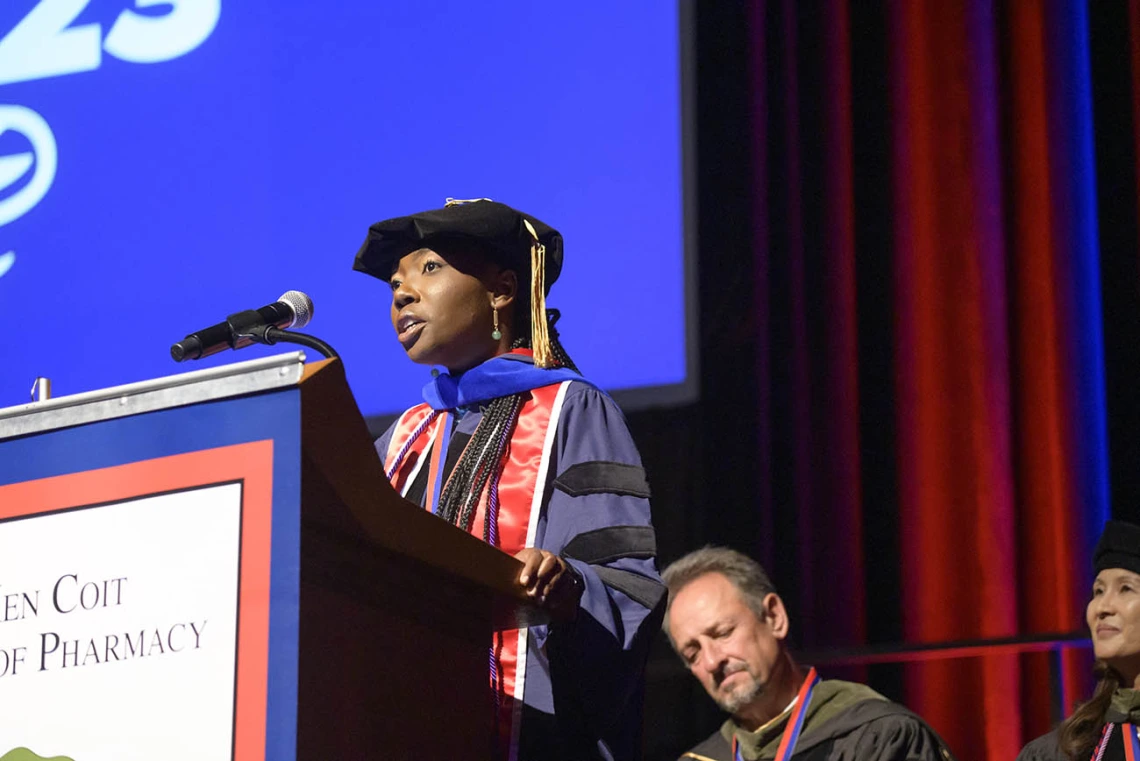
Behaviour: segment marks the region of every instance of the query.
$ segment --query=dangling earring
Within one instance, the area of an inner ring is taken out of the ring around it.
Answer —
[[[497,307],[493,307],[493,330],[491,334],[492,339],[497,341],[502,339],[502,334],[499,329],[499,317]]]

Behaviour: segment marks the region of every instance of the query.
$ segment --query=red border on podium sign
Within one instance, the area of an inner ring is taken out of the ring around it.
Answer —
[[[272,439],[153,459],[113,467],[0,486],[0,521],[176,491],[226,482],[243,481],[242,504],[234,745],[234,761],[261,761],[265,758],[267,697],[273,458]]]

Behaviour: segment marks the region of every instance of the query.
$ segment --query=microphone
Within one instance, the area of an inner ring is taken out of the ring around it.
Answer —
[[[304,328],[311,320],[314,311],[312,299],[302,291],[290,290],[283,294],[276,302],[260,308],[232,314],[225,321],[191,334],[171,347],[171,357],[177,362],[209,356],[228,348],[240,349],[255,342],[250,334],[252,330],[271,326],[283,329],[291,327]]]

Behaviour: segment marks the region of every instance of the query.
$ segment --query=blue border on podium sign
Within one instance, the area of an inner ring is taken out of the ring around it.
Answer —
[[[300,481],[301,447],[300,433],[301,397],[299,388],[294,387],[250,396],[186,406],[93,423],[0,442],[0,486],[116,466],[168,456],[263,440],[273,440],[273,502],[266,723],[266,759],[294,759],[296,754],[300,553]]]

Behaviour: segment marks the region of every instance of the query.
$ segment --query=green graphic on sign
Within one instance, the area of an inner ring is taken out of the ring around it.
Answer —
[[[0,761],[72,761],[74,760],[63,756],[58,756],[47,758],[39,755],[27,748],[20,747],[12,750],[0,756]]]

